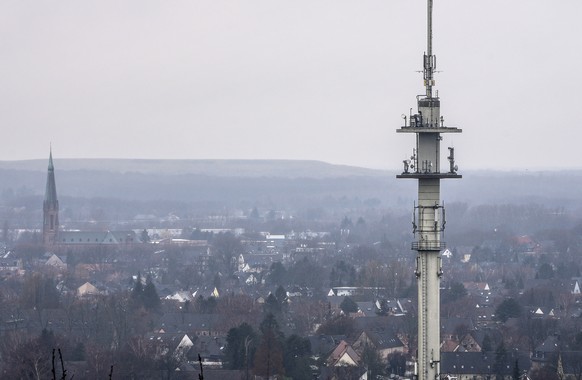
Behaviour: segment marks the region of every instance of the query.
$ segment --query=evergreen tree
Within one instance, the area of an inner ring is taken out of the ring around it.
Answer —
[[[454,281],[450,284],[449,289],[444,290],[442,293],[442,302],[445,303],[449,302],[453,302],[462,298],[467,295],[467,291],[462,283]]]
[[[151,275],[148,275],[146,279],[146,284],[143,290],[142,298],[144,307],[149,310],[158,310],[161,305],[161,302],[158,294],[154,284],[152,280]]]
[[[520,380],[520,373],[518,361],[516,358],[513,369],[513,380]]]
[[[406,364],[407,360],[405,355],[399,352],[388,355],[388,365],[391,374],[395,374],[397,375],[404,376],[405,374],[407,365]]]
[[[362,354],[362,361],[367,367],[372,379],[374,379],[383,374],[383,368],[384,366],[376,350],[374,350],[370,345],[366,345]]]
[[[554,277],[554,271],[553,267],[549,264],[548,263],[544,263],[540,265],[540,266],[537,273],[536,274],[536,278],[543,279],[550,279]]]
[[[138,272],[137,278],[134,284],[131,294],[131,298],[132,304],[134,308],[139,308],[143,307],[148,310],[158,310],[161,305],[160,299],[152,279],[151,275],[148,275],[146,279],[146,285],[144,286],[142,282],[142,278],[141,273]]]
[[[281,285],[285,284],[287,279],[287,270],[284,265],[280,262],[275,262],[271,265],[268,278],[270,282],[274,284]]]
[[[141,239],[142,243],[149,243],[150,241],[150,237],[147,230],[145,228],[141,233]]]
[[[276,290],[275,292],[275,296],[279,304],[282,311],[285,311],[288,304],[287,292],[284,287],[280,285]]]
[[[351,219],[346,216],[344,216],[344,217],[340,224],[340,228],[344,230],[353,228],[353,224],[351,220]]]
[[[263,309],[266,314],[279,314],[281,311],[281,306],[279,302],[275,296],[271,293],[266,299],[264,304]]]
[[[485,334],[485,335],[482,342],[482,351],[484,352],[488,352],[492,351],[492,344],[490,336],[487,334]]]
[[[331,272],[330,277],[330,283],[331,287],[344,286],[351,286],[355,285],[356,279],[356,272],[355,268],[351,265],[342,260],[336,262]]]
[[[504,322],[509,318],[516,318],[522,315],[522,308],[520,304],[513,298],[507,298],[496,308],[495,313],[495,319]]]
[[[258,339],[252,327],[246,323],[243,323],[235,328],[231,328],[228,332],[226,341],[227,341],[225,352],[226,361],[228,364],[228,368],[236,370],[237,369],[245,369],[252,360]]]
[[[524,283],[522,277],[519,277],[517,283],[517,288],[520,289],[524,289]]]
[[[206,314],[210,314],[214,313],[215,310],[217,305],[217,301],[215,297],[213,296],[209,296],[206,300],[203,310],[204,313]]]
[[[277,338],[281,341],[283,340],[284,336],[279,327],[279,325],[275,316],[274,315],[269,313],[265,317],[261,323],[259,328],[260,328],[261,333],[265,333],[266,331],[271,330],[276,334]]]
[[[359,308],[358,307],[357,303],[352,300],[351,298],[346,296],[340,305],[341,310],[346,314],[357,312]]]
[[[217,304],[215,297],[211,296],[206,299],[201,295],[199,295],[196,299],[195,301],[194,308],[196,312],[203,314],[212,314]]]
[[[139,304],[141,304],[143,293],[143,286],[142,281],[141,274],[142,273],[138,272],[137,278],[134,284],[131,295],[133,301]]]
[[[213,237],[212,244],[214,248],[214,254],[217,259],[222,269],[221,271],[227,275],[230,275],[236,271],[236,260],[240,254],[244,252],[241,240],[231,233],[221,233]]]
[[[39,337],[39,342],[41,346],[42,347],[48,350],[53,349],[55,346],[55,336],[53,331],[52,330],[48,330],[45,328],[41,331],[41,335]]]
[[[57,292],[55,281],[52,278],[46,277],[38,273],[33,273],[25,278],[22,291],[20,297],[20,302],[23,307],[28,308],[35,308],[38,310],[49,308],[58,308],[60,303],[58,290]]]
[[[495,353],[494,368],[494,372],[498,380],[502,380],[505,371],[505,367],[507,364],[508,357],[507,356],[507,351],[502,340],[499,345],[496,349]]]
[[[328,320],[319,327],[317,331],[319,334],[334,335],[348,335],[353,334],[355,329],[354,324],[354,319],[347,316],[340,316],[333,319]]]
[[[284,366],[286,375],[294,380],[300,380],[304,379],[308,380],[314,378],[310,367],[311,361],[310,354],[311,356],[311,345],[309,339],[294,334],[285,339],[284,356]]]

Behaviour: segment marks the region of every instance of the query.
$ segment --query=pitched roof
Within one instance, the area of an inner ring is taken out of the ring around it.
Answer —
[[[139,242],[139,239],[134,231],[129,230],[127,231],[63,231],[59,232],[58,239],[58,244],[95,244],[116,245],[128,242]]]
[[[358,306],[359,311],[362,315],[367,316],[372,316],[376,315],[376,310],[375,303],[371,301],[366,301],[364,302],[355,302]]]
[[[360,357],[350,345],[343,339],[334,350],[328,357],[327,362],[329,366],[337,366],[354,364],[357,365],[360,361]]]
[[[556,335],[550,335],[540,344],[535,348],[536,353],[537,352],[543,352],[548,353],[557,351],[559,347],[559,337]]]
[[[95,286],[88,282],[86,282],[86,283],[80,286],[77,290],[78,295],[80,296],[91,295],[95,295],[100,293],[98,289]]]
[[[314,355],[325,355],[331,352],[336,346],[340,341],[346,339],[345,335],[332,336],[330,335],[316,335],[314,336],[308,336],[311,346],[311,350]]]
[[[400,347],[404,347],[403,343],[393,331],[364,331],[364,332],[372,342],[376,350],[380,350]]]
[[[56,254],[52,254],[50,258],[45,262],[45,266],[46,265],[54,266],[60,268],[66,267],[66,265]]]
[[[441,352],[441,374],[454,374],[458,375],[463,374],[473,375],[486,374],[493,374],[496,369],[495,353],[490,354],[479,352]],[[517,359],[520,370],[529,370],[531,366],[531,361],[528,353],[516,353],[509,351],[505,362],[500,368],[504,375],[511,374]]]

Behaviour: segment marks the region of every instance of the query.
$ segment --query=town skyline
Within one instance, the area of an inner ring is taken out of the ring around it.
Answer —
[[[358,378],[365,373],[398,379],[411,378],[416,349],[414,257],[411,253],[409,217],[409,202],[393,194],[405,194],[364,176],[322,179],[257,177],[220,178],[126,172],[109,181],[105,173],[89,170],[84,178],[69,176],[82,170],[61,170],[50,155],[44,172],[2,168],[5,181],[13,186],[0,191],[0,218],[4,220],[0,250],[0,295],[3,301],[0,313],[4,377],[21,378],[28,372],[46,378],[51,370],[50,349],[59,348],[59,364],[51,373],[102,377],[113,372],[112,378],[194,378],[203,367],[205,378],[235,379],[282,374],[297,380]],[[440,373],[450,376],[515,378],[526,373],[533,380],[579,377],[582,335],[577,322],[580,315],[580,204],[561,192],[544,199],[531,196],[545,194],[541,181],[554,190],[580,187],[562,185],[574,177],[566,171],[545,176],[522,176],[513,183],[501,175],[493,185],[501,195],[519,194],[519,201],[482,199],[475,186],[486,194],[489,187],[474,183],[460,192],[471,195],[471,202],[447,202],[447,248],[443,252]],[[44,198],[12,180],[17,176],[46,179]],[[97,199],[79,191],[79,184],[98,190]],[[389,204],[370,193],[369,187],[389,195]],[[130,181],[141,190],[140,200],[131,195]],[[286,200],[281,189],[302,189]],[[187,198],[173,202],[177,189]],[[272,333],[281,337],[273,347]],[[154,187],[159,194],[144,194]],[[73,191],[76,196],[55,196]],[[136,342],[146,350],[136,351]],[[121,193],[133,201],[119,199]]]

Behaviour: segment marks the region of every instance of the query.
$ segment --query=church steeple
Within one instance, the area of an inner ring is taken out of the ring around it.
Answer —
[[[49,155],[49,161],[45,194],[43,205],[43,242],[45,246],[49,246],[55,243],[59,225],[59,208],[56,190],[56,186],[54,172],[54,168],[52,154],[52,146]]]

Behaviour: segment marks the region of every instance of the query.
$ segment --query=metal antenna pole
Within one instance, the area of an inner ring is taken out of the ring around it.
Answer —
[[[432,53],[432,16],[433,0],[427,0],[427,51],[424,58],[424,75],[426,90],[426,94],[427,98],[432,98],[433,76],[435,59]]]
[[[427,45],[427,54],[432,57],[432,8],[433,8],[432,4],[432,0],[428,0],[427,5],[427,40],[428,38]]]

